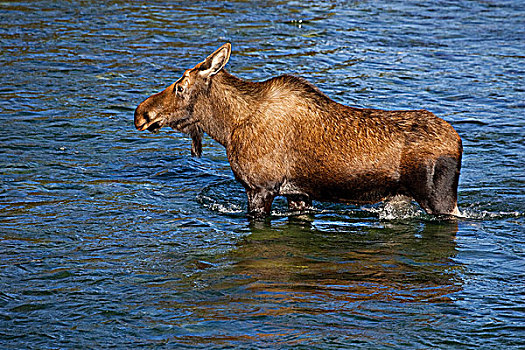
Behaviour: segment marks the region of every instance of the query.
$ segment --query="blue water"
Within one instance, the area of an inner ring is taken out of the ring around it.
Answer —
[[[0,349],[146,348],[347,349],[523,349],[525,345],[525,85],[525,6],[522,0],[495,1],[264,1],[164,1],[93,2],[59,1],[0,2],[0,256]],[[222,147],[206,137],[202,159],[190,158],[190,138],[166,129],[155,135],[136,131],[133,125],[133,109],[148,96],[163,89],[227,40],[234,46],[228,70],[245,79],[260,80],[288,72],[305,77],[338,102],[354,106],[393,109],[428,109],[451,123],[463,138],[464,154],[458,204],[466,218],[447,223],[429,217],[416,206],[391,208],[382,204],[362,207],[316,202],[313,214],[289,216],[284,200],[278,198],[269,222],[250,222],[245,215],[247,201],[240,185],[234,180]]]

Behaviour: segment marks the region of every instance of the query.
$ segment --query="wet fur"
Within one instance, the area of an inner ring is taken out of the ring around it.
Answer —
[[[279,195],[287,197],[290,210],[303,210],[311,206],[312,200],[362,204],[377,202],[396,195],[404,195],[415,199],[429,214],[454,214],[457,209],[457,187],[461,164],[462,147],[460,138],[451,125],[426,110],[394,111],[355,108],[336,103],[304,79],[285,75],[262,82],[249,82],[231,75],[223,68],[229,57],[229,52],[220,51],[230,48],[225,45],[183,76],[177,83],[188,87],[186,97],[181,96],[179,104],[162,102],[177,109],[166,123],[178,130],[187,133],[192,137],[192,154],[200,155],[202,135],[204,131],[224,146],[234,175],[246,189],[250,214],[257,216],[269,215],[274,197]],[[146,100],[137,109],[134,120],[138,128],[150,115],[152,108],[160,110],[156,103]],[[225,57],[226,62],[220,60],[219,54]]]

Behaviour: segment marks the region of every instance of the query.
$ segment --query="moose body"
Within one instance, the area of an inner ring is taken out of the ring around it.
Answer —
[[[245,81],[230,74],[224,68],[231,53],[231,44],[225,44],[201,63],[185,72],[181,78],[163,91],[148,98],[138,106],[135,112],[135,125],[137,129],[154,131],[166,125],[191,135],[193,141],[192,154],[200,155],[202,133],[206,133],[225,147],[233,173],[247,191],[249,214],[256,216],[268,215],[275,196],[286,196],[290,210],[303,210],[311,206],[312,200],[362,204],[373,203],[398,195],[414,198],[428,214],[458,215],[457,202],[457,188],[461,164],[462,148],[461,139],[451,125],[426,110],[398,111],[355,108],[336,103],[304,79],[288,75],[281,76],[262,82]]]

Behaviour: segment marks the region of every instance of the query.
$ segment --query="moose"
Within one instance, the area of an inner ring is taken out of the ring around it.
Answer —
[[[193,68],[186,70],[182,77],[162,91],[149,97],[136,108],[134,116],[135,127],[140,131],[148,130],[154,132],[165,126],[190,135],[192,139],[192,155],[200,157],[202,150],[202,139],[204,132],[225,147],[228,159],[235,178],[241,183],[247,193],[249,214],[254,217],[264,217],[270,214],[273,200],[277,196],[285,196],[291,211],[305,211],[313,205],[311,200],[358,204],[370,204],[401,196],[414,200],[430,215],[458,216],[457,191],[462,155],[462,140],[450,124],[426,110],[393,111],[351,107],[335,102],[306,80],[292,75],[283,75],[260,82],[250,82],[234,76],[224,69],[231,55],[231,43],[226,43]]]

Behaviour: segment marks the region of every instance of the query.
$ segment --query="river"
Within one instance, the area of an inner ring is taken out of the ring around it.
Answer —
[[[211,349],[523,349],[525,345],[525,85],[525,7],[522,0],[473,1],[65,1],[0,2],[0,118],[3,129],[0,139],[0,347],[6,349],[152,348]],[[313,214],[291,216],[282,197],[275,202],[271,219],[257,223],[246,218],[246,199],[242,187],[234,180],[223,147],[206,136],[201,159],[191,158],[189,137],[164,128],[158,135],[134,130],[133,111],[146,97],[165,88],[226,41],[234,48],[227,70],[245,79],[257,81],[285,73],[303,76],[336,101],[352,106],[388,109],[427,109],[451,123],[463,138],[464,152],[458,204],[465,217],[454,221],[435,220],[415,205],[399,208],[316,203]]]

